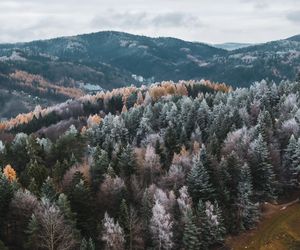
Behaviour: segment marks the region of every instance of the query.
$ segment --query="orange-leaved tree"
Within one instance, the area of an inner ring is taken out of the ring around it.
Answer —
[[[7,179],[11,182],[15,181],[17,176],[16,173],[16,172],[12,167],[12,166],[8,164],[3,170],[3,172]]]

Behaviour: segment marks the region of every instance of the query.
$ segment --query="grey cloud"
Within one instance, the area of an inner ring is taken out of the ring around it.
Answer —
[[[200,27],[205,24],[195,15],[181,12],[173,12],[158,14],[154,14],[146,12],[122,12],[120,13],[112,11],[112,12],[99,15],[94,18],[91,23],[93,27],[102,28],[125,28],[129,29],[138,28],[164,28],[189,27]]]
[[[0,0],[0,43],[25,41],[55,37],[65,35],[73,35],[83,33],[96,32],[100,30],[117,30],[137,34],[152,36],[172,36],[187,40],[214,43],[218,43],[230,41],[247,42],[261,42],[283,38],[299,33],[300,0],[225,0],[220,1],[202,0],[153,0],[149,1],[141,0],[62,0]]]

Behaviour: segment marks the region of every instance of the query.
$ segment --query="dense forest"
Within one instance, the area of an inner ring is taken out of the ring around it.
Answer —
[[[119,250],[124,249],[212,249],[223,245],[226,236],[237,234],[255,227],[260,219],[261,204],[265,202],[276,202],[298,190],[300,167],[300,82],[282,82],[278,85],[267,81],[258,82],[247,88],[232,89],[224,84],[191,81],[175,83],[167,82],[139,88],[131,87],[86,96],[46,109],[38,107],[33,111],[0,124],[0,235],[0,249],[29,249],[33,250],[74,249],[86,250],[99,249]]]

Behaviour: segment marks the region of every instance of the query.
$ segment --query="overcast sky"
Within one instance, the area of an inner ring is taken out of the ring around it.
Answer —
[[[177,37],[185,40],[212,43],[235,42],[252,42],[256,43],[285,38],[293,35],[300,34],[300,0],[106,0],[0,0],[0,43],[26,41],[107,30],[115,30],[151,36],[168,36]]]

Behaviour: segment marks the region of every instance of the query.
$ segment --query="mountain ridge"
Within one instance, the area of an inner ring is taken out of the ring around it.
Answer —
[[[298,35],[285,39],[251,46],[230,51],[213,47],[204,43],[187,41],[170,37],[150,37],[130,34],[125,32],[104,31],[81,35],[60,37],[51,39],[12,44],[0,44],[0,96],[10,99],[17,96],[12,91],[17,91],[18,99],[31,99],[30,103],[26,102],[23,106],[30,110],[37,104],[47,105],[59,102],[63,99],[72,98],[80,92],[87,93],[92,90],[103,89],[108,90],[133,84],[137,86],[162,81],[198,80],[205,79],[215,82],[224,82],[235,87],[249,86],[252,82],[259,81],[265,78],[277,82],[284,80],[295,80],[300,68],[300,36]],[[0,117],[7,117],[2,113],[0,108]]]

